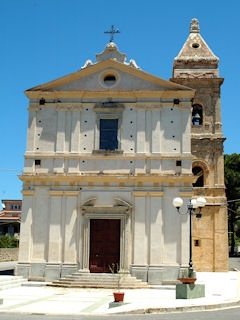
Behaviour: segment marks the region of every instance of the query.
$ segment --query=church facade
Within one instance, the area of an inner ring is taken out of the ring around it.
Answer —
[[[95,63],[89,60],[79,71],[25,91],[29,101],[29,118],[24,170],[21,176],[23,200],[19,256],[15,274],[31,279],[54,280],[77,271],[84,273],[107,273],[112,263],[119,264],[120,270],[153,284],[177,279],[179,268],[188,265],[189,253],[189,215],[178,214],[172,204],[174,197],[183,197],[185,205],[192,197],[204,196],[207,201],[200,220],[193,217],[193,257],[195,269],[199,271],[228,271],[227,216],[224,182],[223,147],[220,100],[220,87],[223,81],[219,76],[218,60],[200,35],[198,20],[192,19],[189,37],[174,61],[172,78],[168,81],[142,71],[133,59],[127,62],[126,55],[120,52],[113,40],[109,42],[102,53],[97,54]]]

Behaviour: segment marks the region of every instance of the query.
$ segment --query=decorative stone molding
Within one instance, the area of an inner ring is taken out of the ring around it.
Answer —
[[[70,190],[49,190],[49,194],[52,196],[78,196],[80,193],[80,191]]]
[[[153,197],[162,197],[164,196],[164,192],[160,192],[154,191],[150,192],[142,191],[136,191],[132,192],[133,196],[138,197],[146,197],[148,196]]]
[[[21,191],[23,196],[33,196],[35,192],[35,190],[23,190]]]
[[[126,201],[119,198],[115,198],[112,205],[96,205],[97,198],[91,198],[86,201],[81,207],[82,211],[82,215],[85,220],[82,225],[83,229],[82,253],[81,271],[89,272],[89,265],[90,243],[90,219],[120,219],[120,270],[128,270],[129,264],[128,257],[129,245],[130,223],[131,218],[132,205]]]

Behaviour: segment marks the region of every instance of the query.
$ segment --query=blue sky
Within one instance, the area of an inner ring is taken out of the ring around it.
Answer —
[[[23,170],[23,160],[26,144],[28,101],[24,94],[24,90],[79,70],[88,58],[95,62],[95,54],[102,52],[109,40],[109,36],[103,33],[113,25],[122,32],[113,39],[120,51],[127,55],[127,60],[134,59],[142,70],[167,80],[171,78],[172,72],[173,60],[178,54],[189,34],[190,22],[192,18],[198,18],[200,25],[200,33],[214,53],[220,58],[220,76],[225,78],[221,93],[223,132],[225,138],[224,149],[225,154],[240,153],[239,134],[240,100],[237,99],[240,88],[239,76],[240,72],[240,43],[239,39],[240,29],[239,19],[240,9],[240,0],[221,1],[215,0],[190,1],[132,0],[115,1],[111,0],[0,0],[0,50],[1,114],[2,119],[1,126],[0,189],[0,199],[21,199],[21,182],[17,176]]]

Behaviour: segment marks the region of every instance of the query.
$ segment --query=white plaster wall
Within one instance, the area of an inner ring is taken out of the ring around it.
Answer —
[[[125,153],[129,153],[132,154],[136,152],[136,147],[135,149],[136,141],[136,132],[137,128],[136,111],[132,108],[125,108],[125,109],[122,116],[122,123],[120,129],[121,133],[120,138],[121,138],[120,143],[120,149],[124,151]]]
[[[151,197],[150,200],[150,213],[149,211],[150,219],[150,232],[149,239],[150,237],[149,246],[149,264],[152,265],[160,265],[163,263],[163,259],[164,237],[163,229],[162,210],[162,198],[160,197]]]
[[[86,153],[92,153],[93,150],[98,149],[99,149],[99,145],[96,145],[96,137],[95,137],[97,129],[96,117],[96,113],[94,112],[93,107],[87,104],[83,106],[80,119],[80,131],[81,129],[80,136],[80,148],[79,152],[83,154]]]
[[[49,211],[49,234],[48,255],[48,262],[53,263],[60,263],[62,260],[62,245],[63,241],[62,236],[62,214],[63,216],[62,207],[62,197],[60,196],[55,196],[51,196]]]
[[[181,151],[182,133],[183,128],[181,127],[182,123],[181,118],[181,114],[179,110],[175,108],[164,107],[162,111],[161,118],[161,126],[162,130],[161,143],[161,152],[166,153],[180,153]]]
[[[20,236],[19,255],[19,261],[24,262],[30,262],[31,258],[32,240],[32,230],[33,218],[32,214],[33,208],[33,196],[26,196],[26,194],[23,198],[22,206],[21,221],[21,232]]]
[[[25,159],[24,172],[53,173],[74,172],[79,173],[79,171],[92,173],[116,171],[127,174],[130,172],[147,173],[158,173],[162,171],[166,173],[174,173],[182,170],[186,173],[191,172],[191,161],[182,159],[182,168],[176,168],[175,160],[152,159],[148,164],[148,159],[135,161],[131,159],[126,160],[125,155],[159,155],[164,154],[175,155],[190,155],[190,118],[188,110],[181,111],[177,108],[173,108],[170,106],[159,107],[159,109],[147,110],[148,105],[146,102],[146,110],[137,109],[132,105],[126,106],[122,116],[122,120],[119,133],[120,147],[123,151],[123,156],[119,155],[118,160],[104,159],[92,154],[92,151],[99,148],[99,132],[96,123],[96,114],[93,109],[93,105],[82,105],[81,110],[57,110],[53,107],[41,108],[41,112],[30,112],[28,142],[27,153],[36,153],[36,159],[41,159],[41,155],[52,154],[57,153],[59,157],[54,159],[54,156],[42,159],[41,167],[35,167],[34,163],[34,159]],[[75,155],[73,154],[88,155],[87,159],[61,158],[60,155]],[[92,160],[88,157],[92,155]]]
[[[164,254],[163,259],[165,264],[186,264],[188,255],[189,232],[188,223],[188,216],[179,214],[172,204],[172,200],[178,195],[178,188],[166,188],[164,196],[163,207],[163,221],[164,243]]]
[[[82,111],[75,110],[73,112],[72,110],[71,125],[71,135],[70,139],[71,143],[70,149],[71,153],[78,153],[80,150],[80,112]]]
[[[26,149],[26,153],[34,151],[35,147],[33,146],[35,146],[36,128],[36,112],[34,111],[29,111],[28,122],[27,139]]]
[[[189,138],[189,134],[191,131],[191,123],[192,125],[191,113],[189,113],[189,110],[185,110],[187,109],[181,111],[181,115],[182,123],[181,125],[182,129],[182,133],[181,131],[182,136],[181,151],[183,155],[191,153],[191,139]]]
[[[151,123],[152,133],[151,139],[152,143],[152,151],[153,155],[155,153],[159,154],[161,151],[161,142],[162,144],[161,137],[161,114],[160,110],[153,110],[152,113],[152,125]]]
[[[63,235],[64,244],[63,242],[64,249],[63,262],[66,263],[76,263],[77,257],[77,244],[76,242],[78,238],[79,240],[79,235],[77,235],[78,228],[77,221],[77,197],[75,196],[66,196],[65,198],[64,196],[65,208],[65,214],[62,221]]]
[[[136,153],[146,153],[146,146],[145,142],[146,140],[145,121],[145,110],[138,110],[136,116],[137,126],[135,138],[136,140],[136,144],[137,148],[136,149]]]
[[[48,192],[45,188],[35,187],[35,194],[32,215],[33,222],[32,229],[32,242],[34,250],[31,251],[31,260],[35,262],[45,262],[47,258],[47,254],[49,237],[49,196]]]
[[[142,197],[138,196],[140,197],[135,197],[134,214],[134,222],[133,249],[133,264],[136,265],[147,265],[148,263],[148,236],[146,228],[147,228],[146,223],[146,197]]]
[[[63,143],[61,140],[63,139],[64,135],[62,131],[63,127],[60,128],[58,132],[59,137],[57,137],[57,125],[58,117],[56,111],[54,104],[52,108],[44,108],[39,112],[36,113],[36,131],[31,133],[35,136],[35,143],[33,151],[43,153],[55,152],[55,147],[56,143],[59,144],[56,150],[61,152],[63,149],[62,145]],[[63,119],[63,111],[61,117],[62,115],[61,122]],[[60,127],[60,122],[59,125]]]

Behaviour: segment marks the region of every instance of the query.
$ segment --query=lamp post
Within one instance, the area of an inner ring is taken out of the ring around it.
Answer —
[[[187,212],[182,214],[189,214],[189,275],[192,275],[194,270],[193,266],[192,255],[192,215],[196,215],[197,218],[201,218],[202,214],[201,213],[202,208],[204,207],[206,203],[206,199],[203,197],[199,197],[196,199],[189,199],[189,201],[187,205]],[[176,208],[178,213],[181,214],[180,209],[180,208],[183,204],[183,199],[179,197],[177,197],[173,199],[173,206]],[[198,207],[199,211],[195,213],[195,211]]]

